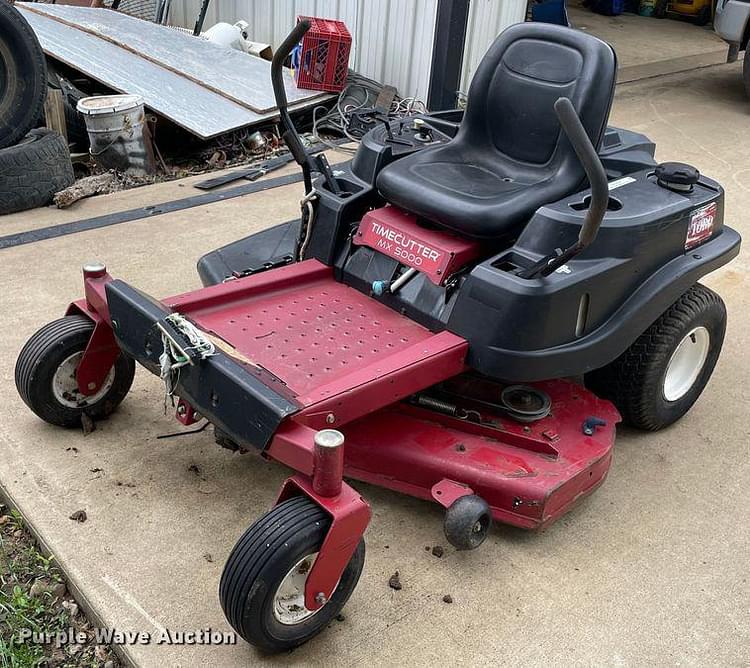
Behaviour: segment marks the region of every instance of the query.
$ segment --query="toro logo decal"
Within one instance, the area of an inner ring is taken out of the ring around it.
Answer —
[[[685,243],[685,250],[689,250],[699,245],[707,240],[712,236],[714,229],[714,224],[717,211],[716,201],[711,203],[693,211],[689,221]]]

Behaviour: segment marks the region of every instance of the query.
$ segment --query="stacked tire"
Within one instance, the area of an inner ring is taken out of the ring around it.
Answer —
[[[59,134],[46,129],[31,130],[42,115],[47,91],[47,72],[44,54],[34,32],[19,12],[6,0],[0,0],[0,214],[11,213],[49,204],[55,193],[71,185],[75,179],[66,140]]]

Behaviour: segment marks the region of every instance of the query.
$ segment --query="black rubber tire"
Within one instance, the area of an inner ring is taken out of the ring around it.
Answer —
[[[297,496],[279,504],[249,527],[238,541],[227,560],[221,579],[219,590],[221,604],[228,621],[238,634],[248,642],[267,652],[278,652],[291,649],[304,643],[322,631],[342,609],[356,586],[364,564],[365,554],[364,540],[360,541],[332,596],[316,614],[294,625],[283,625],[273,615],[273,598],[283,578],[300,559],[319,550],[330,525],[330,517],[323,509],[307,497]]]
[[[77,111],[76,102],[66,97],[63,102],[67,134],[69,143],[77,147],[82,151],[88,150],[90,143],[88,134],[85,122],[81,114]]]
[[[0,150],[0,214],[6,214],[48,205],[52,201],[54,194],[73,184],[75,179],[69,151],[65,139],[58,133],[45,129],[35,129],[30,132],[22,142],[14,146]]]
[[[444,530],[447,540],[458,550],[468,550],[475,549],[483,543],[487,536],[492,524],[492,517],[490,508],[486,501],[477,495],[467,495],[458,498],[447,508],[444,521]]]
[[[750,96],[750,48],[746,48],[743,59],[743,78],[746,91],[747,95]]]
[[[47,62],[48,88],[59,90],[62,95],[68,143],[75,145],[81,150],[87,150],[89,146],[89,139],[84,118],[77,110],[77,102],[88,96],[57,71],[55,62]],[[45,120],[42,116],[39,121],[39,126],[45,126]]]
[[[15,369],[15,380],[17,389],[22,399],[36,415],[49,424],[69,428],[81,426],[81,417],[84,413],[93,420],[105,418],[113,412],[126,396],[133,382],[135,370],[135,362],[124,354],[120,355],[114,364],[115,374],[112,385],[108,392],[95,403],[75,408],[62,404],[55,398],[52,388],[52,380],[57,369],[72,354],[84,350],[94,329],[94,323],[84,316],[70,315],[48,323],[33,335],[20,352]]]
[[[701,284],[695,284],[673,304],[614,362],[585,376],[585,385],[601,397],[611,400],[616,406],[627,424],[643,430],[654,431],[664,428],[682,417],[696,401],[710,378],[720,353],[726,329],[726,308],[721,297]],[[690,389],[679,399],[670,402],[665,398],[663,389],[665,376],[669,362],[676,348],[692,329],[699,326],[705,327],[709,334],[709,350],[702,369]]]
[[[34,125],[42,112],[47,91],[46,62],[40,45],[32,29],[20,13],[5,0],[0,0],[0,148],[14,145],[21,140]]]
[[[695,25],[700,26],[704,26],[708,24],[711,20],[711,6],[704,6],[698,13],[695,17],[694,20]]]

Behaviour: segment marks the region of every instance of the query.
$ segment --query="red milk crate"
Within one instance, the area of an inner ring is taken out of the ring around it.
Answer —
[[[303,38],[298,67],[295,70],[295,77],[298,88],[339,92],[343,90],[346,84],[350,51],[352,38],[344,23],[337,20],[298,16],[298,21],[305,19],[311,22],[311,27]]]

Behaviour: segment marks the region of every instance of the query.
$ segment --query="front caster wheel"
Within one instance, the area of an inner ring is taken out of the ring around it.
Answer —
[[[299,646],[321,632],[341,610],[356,586],[364,564],[365,551],[364,540],[360,541],[331,598],[316,611],[305,608],[304,591],[307,578],[332,521],[326,512],[307,497],[300,496],[282,502],[248,528],[230,554],[222,574],[219,593],[221,604],[228,621],[241,637],[264,651],[278,652]]]
[[[726,327],[726,308],[721,298],[711,290],[696,283],[662,314],[622,355],[609,365],[586,375],[585,384],[601,397],[609,399],[614,403],[627,423],[637,428],[654,431],[673,423],[684,415],[699,397],[710,377],[720,354]]]
[[[487,537],[492,521],[491,511],[487,502],[477,495],[468,495],[457,498],[446,510],[444,524],[444,529],[447,540],[458,550],[470,550],[479,547]]]
[[[79,393],[76,371],[94,329],[94,323],[84,316],[72,315],[56,320],[46,325],[33,335],[20,352],[15,369],[15,379],[18,392],[23,400],[35,414],[48,423],[64,427],[81,426],[81,417],[84,413],[93,420],[103,418],[112,413],[126,396],[134,380],[135,362],[124,354],[120,354],[101,387],[95,394],[89,396]]]

